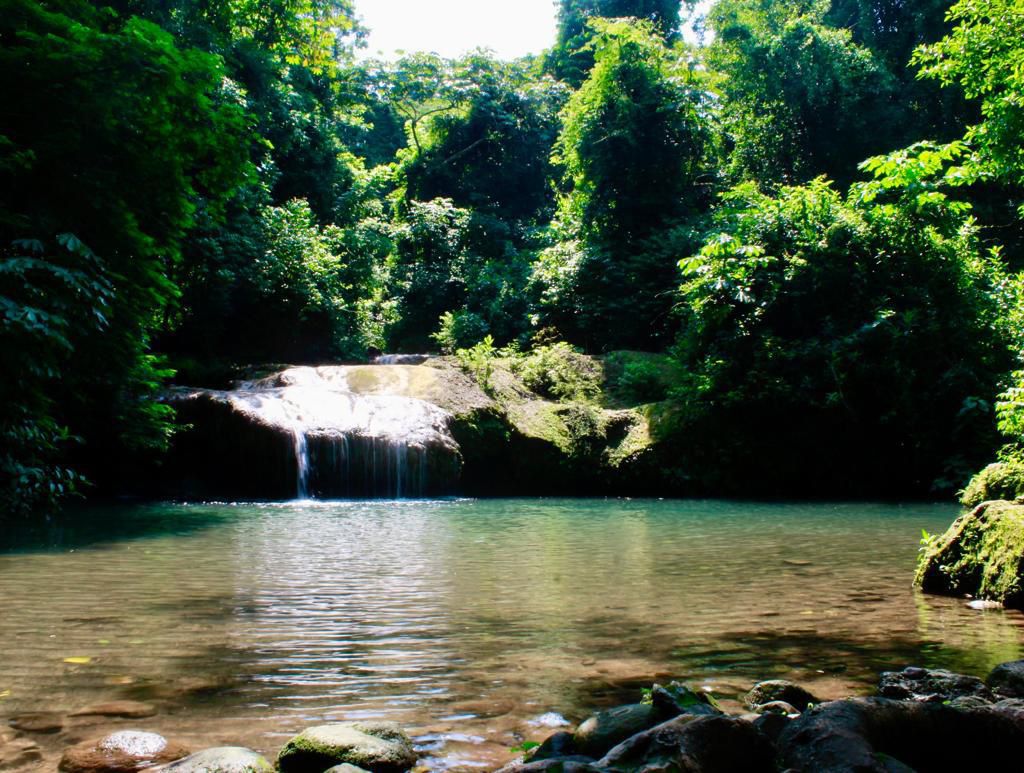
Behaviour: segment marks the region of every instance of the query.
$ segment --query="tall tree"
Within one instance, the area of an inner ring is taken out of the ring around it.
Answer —
[[[76,0],[44,5],[28,0],[10,0],[0,18],[0,82],[5,98],[0,114],[0,239],[4,258],[0,289],[7,324],[3,330],[5,360],[17,362],[0,390],[0,428],[16,450],[26,422],[66,437],[81,436],[87,451],[78,457],[83,470],[132,448],[158,446],[166,439],[167,411],[151,401],[162,374],[148,350],[148,340],[176,291],[167,274],[179,259],[182,240],[193,221],[198,199],[216,211],[247,169],[243,111],[224,86],[224,73],[217,58],[193,49],[179,49],[169,34],[140,18],[121,19]],[[3,468],[56,469],[53,459],[4,457]],[[4,491],[22,509],[34,506],[32,487]],[[38,335],[26,335],[26,322],[38,326]],[[39,334],[57,344],[36,347]],[[84,311],[90,324],[78,324]]]
[[[681,0],[558,0],[557,28],[556,43],[546,59],[546,70],[575,87],[582,84],[594,63],[594,52],[592,48],[594,31],[590,24],[591,20],[601,18],[630,18],[647,21],[667,43],[673,41],[679,36]]]
[[[709,100],[693,73],[673,56],[650,25],[638,21],[594,22],[599,34],[595,41],[596,63],[586,82],[573,96],[563,112],[563,128],[556,147],[556,159],[564,168],[564,192],[559,211],[560,229],[576,246],[567,255],[557,249],[553,254],[555,265],[540,264],[539,270],[561,286],[552,300],[558,325],[567,333],[592,347],[650,346],[664,323],[674,277],[674,262],[659,251],[656,240],[681,217],[703,212],[708,206],[715,177]]]

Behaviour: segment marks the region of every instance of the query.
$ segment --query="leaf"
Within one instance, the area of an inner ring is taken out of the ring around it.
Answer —
[[[77,665],[90,663],[92,659],[91,657],[83,656],[75,656],[71,657],[63,658],[63,662]]]
[[[0,691],[0,699],[3,699],[8,697],[12,694],[11,690],[7,689],[6,690]]]

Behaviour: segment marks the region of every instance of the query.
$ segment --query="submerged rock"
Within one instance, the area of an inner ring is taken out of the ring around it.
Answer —
[[[966,698],[976,698],[989,703],[995,698],[982,680],[975,677],[937,669],[932,670],[915,667],[909,667],[899,672],[882,672],[878,688],[879,696],[897,700],[924,702],[940,702]]]
[[[768,680],[757,683],[744,697],[744,702],[747,707],[752,709],[772,702],[781,701],[791,705],[798,711],[804,711],[809,704],[816,704],[822,701],[805,689],[791,682],[784,680]]]
[[[599,758],[612,748],[629,737],[655,726],[662,718],[652,704],[632,704],[602,711],[590,717],[578,726],[573,736],[574,746],[579,753],[588,757]]]
[[[877,773],[916,770],[986,770],[995,760],[1016,760],[1024,738],[1024,719],[991,709],[959,709],[939,703],[925,703],[874,698],[830,702],[816,707],[789,723],[778,740],[781,767],[804,773]]]
[[[998,664],[985,679],[986,684],[991,690],[999,695],[1009,698],[1024,698],[1024,659]]]
[[[161,773],[274,773],[274,767],[259,753],[243,747],[216,747],[199,752],[160,768]]]
[[[58,768],[66,773],[131,773],[140,769],[177,760],[188,755],[190,751],[181,744],[169,741],[159,734],[136,730],[123,730],[108,735],[98,740],[86,741],[66,750]]]
[[[156,708],[150,704],[135,701],[123,700],[92,705],[72,713],[72,717],[89,716],[130,718],[136,719],[152,717],[158,713]]]
[[[310,728],[289,740],[278,755],[278,767],[282,773],[320,773],[332,766],[347,763],[379,773],[402,773],[415,765],[417,758],[411,739],[393,722],[353,722],[326,725]]]
[[[990,501],[981,504],[956,520],[946,532],[932,540],[920,557],[915,581],[926,592],[954,595],[970,595],[1017,608],[1024,606],[1024,504],[1005,501]]]
[[[57,713],[45,712],[33,712],[16,715],[9,720],[9,725],[15,729],[27,732],[47,734],[60,732],[64,725],[63,716]]]
[[[648,771],[684,771],[691,773],[769,773],[775,770],[774,762],[775,752],[769,740],[752,724],[741,719],[722,716],[696,716],[691,714],[677,717],[632,737],[615,747],[596,763],[598,768],[614,771]]]

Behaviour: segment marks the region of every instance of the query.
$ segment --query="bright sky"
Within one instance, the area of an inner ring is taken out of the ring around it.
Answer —
[[[492,49],[499,58],[508,59],[540,52],[552,44],[555,36],[555,0],[356,0],[356,12],[370,32],[367,48],[358,53],[360,57],[394,58],[396,51],[432,51],[446,57],[456,57],[480,47]]]
[[[396,51],[431,51],[453,59],[477,48],[490,48],[499,58],[509,59],[540,52],[554,44],[556,21],[555,0],[355,0],[356,11],[370,32],[367,47],[356,54],[361,58],[377,57],[396,59]],[[704,12],[710,4],[709,0],[700,0],[697,12]],[[684,23],[684,36],[692,42],[696,39]]]

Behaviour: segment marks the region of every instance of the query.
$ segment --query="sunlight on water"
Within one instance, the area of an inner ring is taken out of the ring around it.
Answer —
[[[396,719],[417,734],[424,758],[434,767],[500,762],[521,739],[547,735],[536,719],[551,711],[577,722],[589,708],[638,698],[640,688],[656,679],[679,678],[708,687],[728,702],[762,678],[791,677],[827,697],[869,692],[880,670],[912,663],[984,674],[993,664],[1021,656],[1022,616],[1015,612],[969,610],[961,600],[922,596],[909,587],[920,531],[940,532],[957,513],[948,506],[742,504],[716,501],[452,500],[391,502],[306,502],[277,505],[170,505],[83,511],[68,519],[6,538],[10,551],[0,555],[1,645],[0,691],[10,690],[0,714],[47,710],[68,711],[96,702],[129,697],[157,703],[162,713],[140,725],[201,744],[242,743],[273,753],[289,733],[312,723],[371,717]]]

